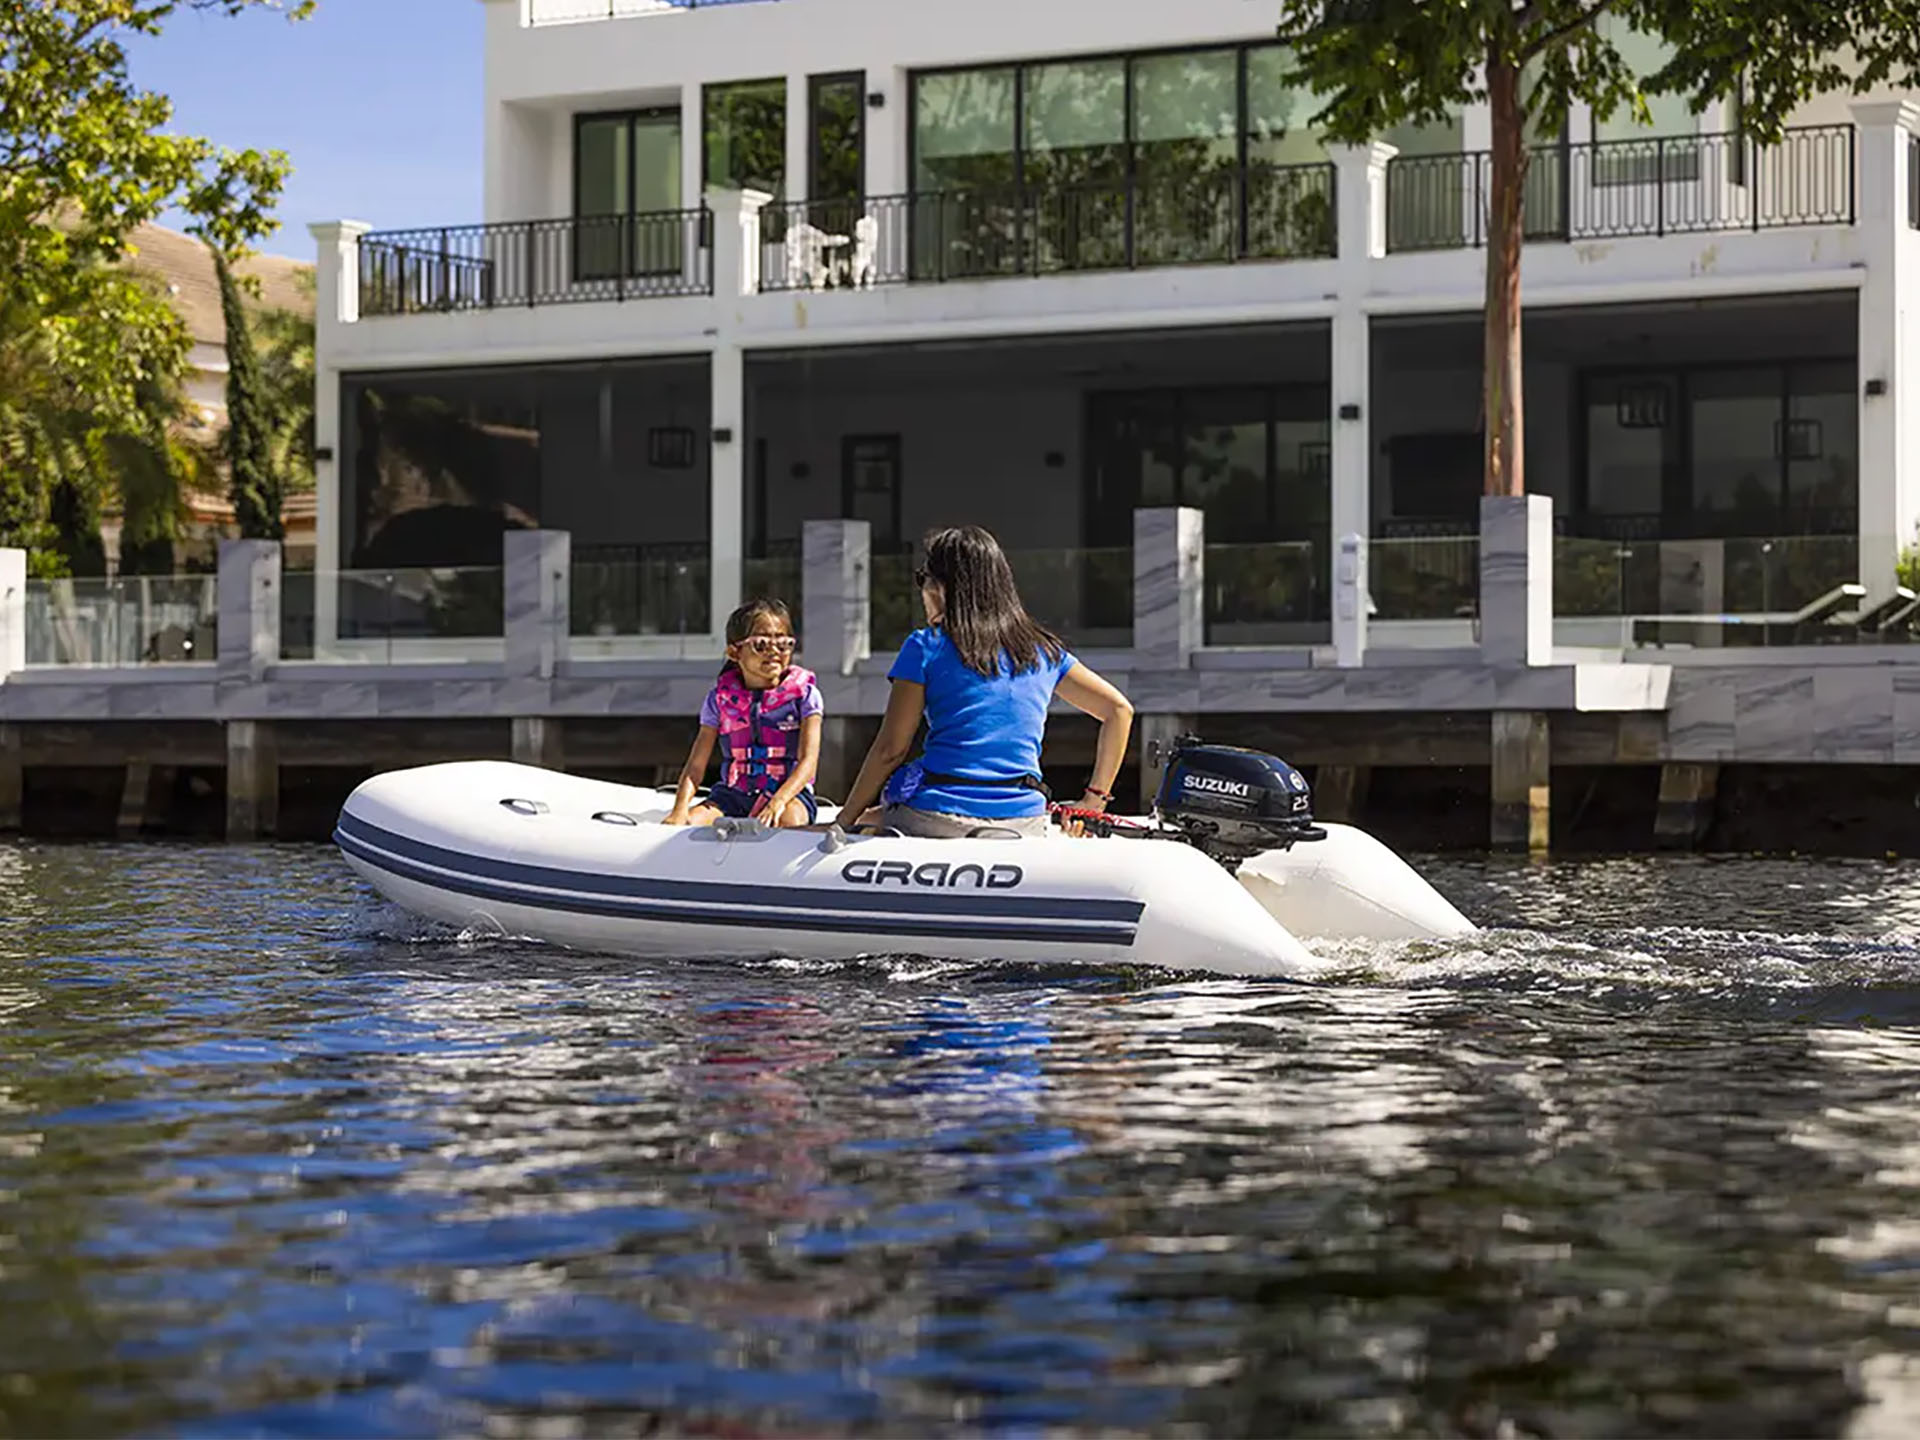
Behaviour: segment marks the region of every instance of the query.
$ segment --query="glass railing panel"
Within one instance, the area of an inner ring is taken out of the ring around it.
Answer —
[[[29,580],[25,596],[26,664],[33,665],[121,666],[164,663],[211,663],[217,656],[217,582],[213,574]]]
[[[503,572],[499,566],[483,567],[401,567],[363,570],[290,572],[282,576],[281,651],[282,659],[390,663],[396,660],[459,660],[477,657],[503,634]]]
[[[1479,589],[1477,536],[1374,539],[1368,545],[1368,590],[1373,605],[1372,620],[1469,620],[1477,611]]]
[[[571,568],[570,631],[576,637],[613,637],[700,636],[710,632],[710,561],[705,553],[688,552],[676,555],[637,554],[630,558],[576,558]]]
[[[918,588],[912,582],[917,559],[911,552],[873,553],[870,574],[870,646],[874,655],[884,655],[896,650],[908,634],[926,622]]]
[[[1132,642],[1132,552],[1130,547],[1062,548],[1008,550],[1007,555],[1024,605],[1034,619],[1079,649],[1127,648]],[[924,609],[913,576],[917,558],[907,553],[875,554],[871,572],[871,649],[876,656],[895,651],[908,633],[926,623]]]
[[[1316,628],[1323,630],[1327,613],[1325,556],[1312,541],[1208,545],[1204,552],[1206,644],[1216,645],[1298,644],[1314,640]]]
[[[798,553],[745,559],[742,563],[742,599],[766,598],[780,601],[788,608],[796,635],[800,636],[803,649],[806,643],[802,592],[803,588],[803,565]]]
[[[1009,550],[1008,557],[1025,607],[1033,618],[1078,649],[1128,648],[1133,636],[1133,557],[1131,547]]]
[[[1699,538],[1619,541],[1563,537],[1555,545],[1555,613],[1559,618],[1620,619],[1622,642],[1715,645],[1790,643],[1798,638],[1786,618],[1859,577],[1858,537],[1844,534],[1776,537]],[[1842,609],[1850,615],[1857,608],[1850,602]]]

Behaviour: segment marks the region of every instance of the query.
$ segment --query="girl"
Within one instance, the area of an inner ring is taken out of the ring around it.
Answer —
[[[796,644],[787,607],[778,600],[752,599],[735,609],[725,627],[728,659],[700,711],[698,731],[679,779],[675,802],[664,822],[669,825],[709,824],[718,817],[759,817],[776,826],[795,827],[811,823],[818,812],[811,786],[817,772],[821,741],[823,703],[813,673],[791,662]],[[723,762],[722,779],[698,806],[693,805],[696,790],[704,777],[717,741]]]
[[[909,635],[888,675],[893,685],[881,728],[840,813],[851,822],[866,819],[921,837],[961,837],[985,826],[1044,836],[1047,825],[1047,793],[1041,780],[1039,758],[1047,711],[1056,694],[1101,724],[1090,784],[1078,807],[1104,811],[1125,755],[1134,710],[1121,693],[1079,661],[1024,610],[1005,554],[991,534],[976,526],[937,530],[927,537],[925,564],[915,573],[928,626]],[[929,729],[921,761],[894,775],[908,754],[923,714]],[[883,784],[889,804],[877,816],[864,814],[881,797]]]

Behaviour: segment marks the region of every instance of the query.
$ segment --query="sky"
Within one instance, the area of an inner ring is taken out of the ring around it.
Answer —
[[[264,252],[312,260],[315,246],[306,228],[313,221],[350,218],[385,228],[478,223],[481,217],[483,7],[475,0],[321,0],[315,17],[295,25],[272,13],[247,13],[235,18],[182,11],[158,39],[135,38],[128,46],[130,75],[138,86],[167,94],[174,103],[174,128],[232,148],[282,149],[293,167],[277,209],[282,227],[258,244]],[[184,229],[185,217],[172,212],[161,223]]]

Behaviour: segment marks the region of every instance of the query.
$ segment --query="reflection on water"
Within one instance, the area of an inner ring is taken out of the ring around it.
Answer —
[[[1909,1434],[1920,1416],[1920,866],[1664,861],[1435,867],[1448,896],[1495,927],[1462,945],[1348,949],[1338,984],[1309,988],[1160,973],[950,966],[909,959],[854,965],[645,965],[448,935],[378,905],[324,849],[0,848],[0,1433],[386,1434],[967,1433],[1047,1427],[1136,1433]]]

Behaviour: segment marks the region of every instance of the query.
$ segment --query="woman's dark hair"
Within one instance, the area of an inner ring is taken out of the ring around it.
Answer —
[[[1021,601],[1008,560],[993,535],[979,526],[960,526],[931,531],[924,540],[926,577],[940,582],[945,593],[942,627],[964,665],[989,679],[1000,674],[1003,654],[1015,675],[1033,670],[1045,660],[1056,665],[1066,652],[1061,640],[1029,617]]]
[[[754,597],[743,602],[729,615],[724,628],[725,641],[729,645],[738,644],[752,635],[756,621],[764,617],[777,621],[784,626],[788,634],[795,633],[789,608],[781,600],[764,597]],[[720,674],[725,675],[729,669],[738,669],[734,660],[728,659],[721,668]]]

